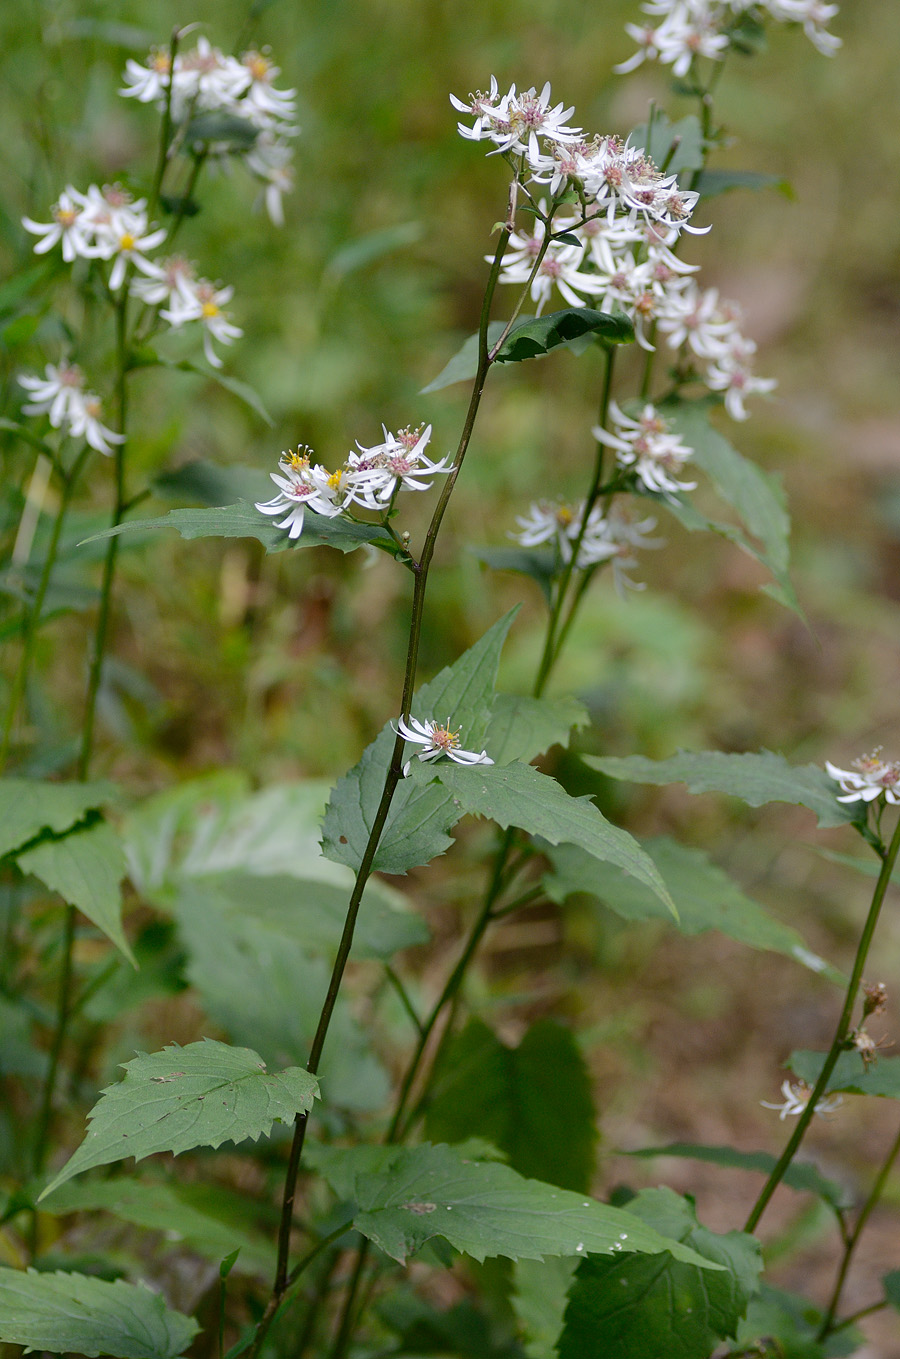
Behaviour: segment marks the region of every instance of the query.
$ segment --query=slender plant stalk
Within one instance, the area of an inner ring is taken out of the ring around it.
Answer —
[[[75,927],[76,908],[68,905],[65,910],[61,972],[57,997],[57,1012],[52,1045],[44,1084],[34,1149],[33,1170],[36,1177],[42,1173],[46,1159],[54,1093],[70,1012],[70,1002],[73,972],[72,961]]]
[[[512,226],[506,224],[501,230],[484,297],[479,330],[478,365],[469,404],[452,469],[446,478],[429,526],[415,573],[408,648],[400,706],[403,718],[409,717],[416,676],[427,580],[439,530],[471,438],[491,360],[488,350],[487,332],[494,292]],[[326,995],[311,1047],[307,1068],[313,1074],[317,1073],[350,951],[362,896],[371,871],[396,788],[402,776],[403,737],[397,734],[381,797],[357,874]],[[248,1359],[255,1359],[288,1287],[288,1264],[296,1185],[308,1120],[306,1113],[297,1115],[285,1180],[275,1278],[270,1298],[262,1318]]]
[[[828,1090],[828,1083],[839,1057],[846,1047],[851,1028],[852,1016],[866,961],[900,846],[900,819],[899,817],[889,846],[882,854],[883,861],[857,951],[843,1006],[831,1045],[819,1076],[802,1112],[793,1133],[761,1192],[746,1222],[745,1230],[752,1233],[801,1144],[819,1101]]]
[[[75,485],[91,450],[86,444],[79,454],[71,470],[63,475],[63,487],[37,589],[27,620],[19,664],[14,678],[6,713],[0,750],[0,770],[6,765],[16,716],[26,687],[45,598],[56,561],[61,533]]]
[[[816,1338],[821,1343],[836,1329],[835,1321],[843,1289],[855,1249],[872,1212],[880,1200],[889,1176],[900,1153],[900,1129],[865,1201],[860,1211],[855,1224],[846,1241],[835,1284],[821,1328]]]

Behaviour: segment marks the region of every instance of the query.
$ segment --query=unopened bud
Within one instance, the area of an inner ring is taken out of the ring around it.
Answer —
[[[863,1015],[864,1019],[873,1014],[881,1014],[886,1007],[887,999],[887,989],[885,983],[881,982],[876,984],[864,984],[864,990]]]

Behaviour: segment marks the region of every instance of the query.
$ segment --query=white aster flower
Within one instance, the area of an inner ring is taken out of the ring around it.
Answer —
[[[89,446],[109,457],[114,451],[111,445],[121,444],[125,442],[125,435],[113,431],[101,423],[100,416],[102,407],[100,398],[92,393],[86,392],[82,395],[80,403],[74,404],[68,416],[69,432],[72,437],[84,437]]]
[[[452,761],[465,765],[490,765],[494,763],[485,750],[479,753],[467,751],[460,748],[460,732],[451,730],[449,718],[444,726],[430,720],[422,722],[411,716],[408,724],[401,715],[394,730],[407,741],[423,746],[423,750],[416,752],[418,760],[429,761],[446,754]],[[408,776],[412,763],[410,759],[403,767],[403,775]]]
[[[105,256],[105,247],[96,240],[94,224],[86,210],[86,199],[69,185],[51,209],[52,221],[47,224],[38,223],[27,217],[22,217],[22,223],[28,231],[42,237],[34,247],[34,253],[45,254],[61,241],[63,260],[69,264],[79,257],[90,258]]]
[[[652,403],[647,402],[636,420],[624,414],[616,402],[612,401],[608,409],[616,430],[612,433],[598,426],[591,431],[599,443],[615,448],[619,465],[625,468],[633,468],[639,480],[648,490],[661,493],[670,499],[679,491],[695,489],[696,482],[680,482],[676,475],[694,452],[673,432],[669,423],[659,415]]]
[[[277,90],[272,83],[280,73],[280,68],[274,65],[266,54],[252,50],[243,54],[240,64],[245,73],[244,97],[240,104],[241,113],[260,127],[272,127],[282,121],[290,121],[296,107],[295,90]]]
[[[34,400],[22,408],[24,413],[30,415],[47,414],[51,425],[74,438],[84,438],[90,447],[106,455],[112,455],[112,445],[124,443],[125,436],[106,427],[100,422],[101,400],[96,394],[84,390],[84,375],[77,365],[54,365],[46,364],[44,378],[25,374],[18,378],[18,383],[33,395]]]
[[[826,761],[825,768],[830,777],[838,782],[846,795],[838,798],[838,802],[849,803],[857,801],[871,802],[883,794],[886,801],[895,805],[900,805],[900,789],[896,788],[900,780],[900,761],[883,761],[880,757],[882,748],[878,747],[875,751],[854,761],[852,771],[842,770]]]
[[[789,1116],[800,1115],[806,1108],[812,1093],[812,1088],[802,1081],[794,1084],[789,1080],[782,1082],[781,1091],[785,1098],[782,1104],[760,1101],[762,1107],[779,1111],[779,1117],[782,1122]],[[836,1111],[843,1103],[843,1097],[840,1093],[825,1096],[815,1103],[814,1114],[824,1117]]]
[[[151,306],[180,299],[187,300],[192,299],[196,281],[193,265],[185,256],[174,256],[148,264],[144,276],[134,276],[129,287],[129,293]]]
[[[567,126],[565,121],[574,111],[573,107],[565,108],[562,103],[550,108],[550,82],[546,83],[539,96],[534,87],[518,94],[513,84],[506,95],[500,97],[496,79],[492,75],[489,94],[479,92],[470,96],[467,103],[450,94],[454,108],[476,119],[471,127],[458,123],[459,135],[471,140],[488,139],[495,143],[498,151],[526,152],[533,156],[538,154],[538,136],[560,143],[580,140],[581,130]]]
[[[435,463],[426,457],[424,451],[431,437],[432,425],[423,428],[404,428],[395,433],[389,432],[383,425],[384,441],[377,446],[365,447],[357,443],[357,451],[347,455],[346,474],[351,498],[365,508],[381,511],[389,506],[400,488],[417,491],[431,489],[432,482],[420,480],[424,476],[450,473],[453,461],[448,456]]]
[[[200,321],[204,330],[203,344],[205,356],[212,367],[223,367],[223,362],[215,353],[212,346],[213,339],[223,344],[229,344],[243,335],[242,329],[233,324],[223,310],[224,305],[233,297],[233,286],[220,288],[206,280],[192,282],[184,278],[175,292],[170,294],[170,306],[160,310],[160,316],[176,329],[191,321]]]
[[[284,215],[282,203],[283,194],[294,191],[294,173],[292,165],[293,151],[289,144],[269,131],[263,131],[243,160],[250,172],[264,184],[263,195],[267,212],[272,223],[277,226],[284,226]]]
[[[530,297],[536,304],[536,314],[540,315],[555,286],[569,306],[578,307],[584,305],[583,293],[596,294],[602,291],[602,283],[595,275],[582,273],[580,267],[585,258],[585,246],[571,242],[551,241],[530,286]],[[515,232],[510,235],[509,244],[511,248],[505,256],[499,282],[521,285],[529,280],[546,235],[546,223],[540,218],[535,218],[533,234]],[[542,199],[538,207],[546,214],[547,203]],[[560,222],[558,226],[563,229],[564,224]],[[489,262],[494,257],[486,256]]]
[[[756,347],[754,342],[736,333],[731,339],[727,351],[708,366],[704,380],[709,389],[724,392],[724,404],[729,415],[739,422],[750,417],[744,405],[745,397],[756,394],[769,394],[777,385],[777,380],[759,378],[753,374],[751,365],[752,355]]]
[[[766,7],[774,18],[788,22],[794,22],[802,25],[807,36],[820,53],[830,56],[834,54],[842,44],[842,39],[825,31],[827,24],[838,14],[838,4],[827,3],[823,0],[764,0]]]
[[[268,502],[256,503],[255,507],[263,514],[274,516],[287,510],[287,515],[274,526],[287,529],[292,540],[298,538],[302,532],[306,508],[329,519],[340,515],[349,501],[342,484],[346,474],[342,471],[331,473],[320,464],[313,465],[310,459],[311,449],[303,447],[294,452],[282,453],[279,463],[281,475],[271,472],[270,477],[279,489],[278,494]]]

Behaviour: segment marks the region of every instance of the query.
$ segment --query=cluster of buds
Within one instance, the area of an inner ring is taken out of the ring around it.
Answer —
[[[877,1059],[878,1049],[893,1045],[884,1037],[877,1041],[868,1033],[866,1023],[871,1016],[883,1013],[887,1004],[887,989],[884,983],[863,984],[863,1008],[862,1023],[851,1033],[848,1043],[861,1057],[866,1071]]]
[[[647,60],[657,60],[671,66],[675,77],[685,77],[698,57],[722,60],[732,44],[740,17],[749,14],[758,20],[769,18],[782,22],[801,24],[810,40],[823,55],[834,55],[842,40],[827,31],[827,24],[838,14],[838,5],[821,0],[648,0],[641,8],[652,19],[661,21],[641,24],[627,23],[624,28],[639,45],[634,55],[614,68],[620,75],[632,71]]]
[[[302,532],[306,509],[328,518],[336,517],[354,505],[386,515],[392,507],[397,493],[402,489],[420,491],[430,489],[432,482],[421,479],[451,472],[453,464],[448,457],[434,463],[424,454],[432,431],[430,424],[427,428],[405,428],[394,434],[383,427],[383,442],[368,448],[358,443],[340,468],[333,472],[313,461],[312,450],[304,446],[293,452],[282,453],[278,472],[269,474],[279,490],[274,499],[255,505],[260,512],[273,516],[288,512],[275,526],[289,530],[289,538],[296,539]]]
[[[127,62],[121,94],[163,109],[169,100],[171,117],[190,142],[190,120],[198,115],[216,113],[241,120],[250,136],[236,144],[233,140],[213,141],[209,148],[213,155],[240,155],[248,169],[264,186],[265,203],[270,217],[278,226],[283,223],[282,195],[293,188],[290,139],[299,131],[293,117],[296,107],[294,90],[279,90],[273,83],[281,71],[264,52],[249,50],[239,58],[224,54],[201,36],[193,50],[176,53],[174,60],[167,49],[153,49],[143,65],[131,59]]]

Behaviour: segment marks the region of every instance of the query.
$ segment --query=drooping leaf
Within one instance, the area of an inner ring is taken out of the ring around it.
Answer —
[[[585,763],[610,777],[634,782],[661,785],[684,781],[691,793],[719,792],[737,797],[755,808],[777,801],[804,806],[817,814],[820,828],[834,828],[855,819],[857,812],[854,806],[837,802],[839,788],[823,769],[815,765],[791,766],[783,756],[769,752],[734,754],[714,751],[702,752],[681,752],[667,759],[656,762],[639,755],[625,758],[584,756]]]
[[[129,367],[135,369],[160,366],[175,371],[189,372],[214,383],[238,398],[258,415],[269,428],[274,427],[274,421],[256,391],[248,384],[212,367],[204,366],[189,359],[174,359],[158,353],[149,346],[130,352]],[[164,205],[171,211],[179,211],[188,216],[194,215],[200,208],[192,200],[176,199],[163,199]]]
[[[764,545],[764,559],[778,581],[785,577],[788,569],[790,523],[783,489],[773,476],[737,452],[723,435],[710,424],[708,406],[703,402],[691,402],[667,408],[676,429],[694,452],[694,460],[712,479],[719,493],[737,512],[749,532]]]
[[[412,714],[422,720],[450,721],[454,729],[459,728],[465,748],[477,749],[484,740],[489,723],[500,653],[517,608],[493,625],[467,652],[418,691],[412,704]],[[322,824],[322,848],[327,858],[356,870],[360,865],[383,790],[396,735],[389,722],[354,767],[336,784]],[[375,870],[400,875],[444,852],[452,842],[447,832],[462,816],[448,792],[403,779],[396,792],[374,863]]]
[[[879,1056],[866,1067],[859,1053],[854,1050],[840,1055],[828,1083],[828,1092],[840,1092],[900,1099],[900,1056]],[[787,1062],[791,1070],[810,1087],[814,1086],[824,1063],[826,1054],[812,1051],[794,1051]]]
[[[576,844],[600,861],[614,863],[649,887],[669,908],[674,910],[669,893],[655,865],[631,835],[607,821],[588,797],[572,798],[555,780],[526,764],[463,766],[449,762],[412,768],[408,781],[423,781],[432,777],[451,795],[460,815],[467,813],[492,819],[503,828],[513,826],[556,844]]]
[[[709,198],[738,189],[747,189],[755,191],[767,188],[774,188],[787,197],[792,197],[790,182],[778,176],[754,171],[746,171],[726,169],[704,169],[693,186],[700,194],[702,198]]]
[[[482,547],[472,549],[474,555],[492,569],[513,572],[527,576],[535,581],[549,604],[551,597],[551,587],[557,566],[557,559],[552,550],[544,547],[529,548],[513,547]]]
[[[159,517],[130,521],[95,535],[84,541],[91,542],[112,536],[168,528],[177,530],[184,539],[216,537],[257,539],[270,553],[299,547],[328,546],[348,553],[367,543],[383,542],[393,548],[393,541],[387,531],[378,525],[366,525],[342,518],[329,519],[311,512],[305,516],[303,530],[299,538],[291,540],[285,530],[274,527],[270,517],[265,516],[249,502],[240,501],[235,504],[210,508],[189,508],[172,510]]]
[[[665,919],[689,937],[713,929],[751,947],[784,954],[839,985],[845,985],[843,974],[809,949],[798,931],[780,921],[747,895],[704,852],[663,837],[643,842],[643,847],[657,867],[678,911],[677,920],[643,884],[609,864],[598,865],[595,860],[574,846],[562,845],[547,851],[554,868],[542,881],[550,899],[560,903],[575,892],[592,895],[627,920]]]
[[[552,1258],[541,1261],[519,1260],[514,1265],[514,1287],[510,1300],[521,1329],[526,1353],[530,1359],[557,1359],[557,1344],[562,1330],[569,1292],[577,1267],[577,1260],[562,1258]]]
[[[561,1359],[647,1359],[651,1355],[666,1355],[668,1359],[706,1359],[721,1339],[732,1338],[752,1296],[756,1293],[762,1261],[758,1242],[740,1231],[716,1236],[697,1222],[692,1205],[667,1188],[644,1190],[627,1205],[629,1214],[693,1248],[699,1255],[724,1267],[715,1275],[672,1257],[591,1258],[580,1263],[571,1292],[558,1352]]]
[[[628,1213],[569,1191],[526,1179],[502,1163],[465,1161],[452,1146],[424,1144],[413,1149],[393,1147],[318,1148],[316,1166],[343,1196],[354,1198],[359,1207],[353,1226],[400,1263],[436,1235],[444,1238],[456,1249],[480,1261],[492,1256],[527,1259],[595,1253],[644,1252],[655,1255],[669,1250],[679,1259],[708,1269],[709,1263],[689,1248],[649,1227]]]
[[[121,919],[122,900],[121,882],[127,868],[121,843],[113,827],[100,820],[93,825],[73,830],[59,838],[41,840],[32,848],[17,855],[17,862],[22,871],[33,875],[79,910],[99,928],[136,968],[136,961],[123,931]]]
[[[433,1096],[427,1108],[425,1130],[431,1141],[457,1143],[472,1135],[483,1137],[507,1154],[511,1168],[528,1177],[586,1193],[594,1171],[596,1131],[590,1079],[577,1044],[569,1031],[549,1019],[532,1025],[517,1048],[506,1047],[482,1021],[474,1018],[450,1042],[441,1060]]]
[[[247,1226],[237,1226],[214,1214],[209,1207],[201,1210],[183,1196],[182,1186],[144,1181],[121,1176],[106,1180],[64,1184],[41,1202],[43,1211],[59,1216],[80,1212],[104,1211],[123,1221],[151,1230],[165,1233],[167,1241],[184,1244],[208,1260],[217,1263],[237,1247],[240,1253],[236,1264],[239,1272],[268,1277],[273,1269],[275,1257],[274,1246],[269,1240]],[[246,1200],[243,1208],[248,1217],[252,1204]]]
[[[766,1151],[747,1152],[726,1146],[709,1146],[697,1144],[675,1143],[669,1145],[637,1149],[626,1154],[640,1158],[650,1158],[660,1156],[671,1156],[696,1160],[725,1167],[753,1171],[768,1175],[775,1166],[776,1158]],[[822,1176],[813,1164],[795,1160],[788,1166],[782,1181],[797,1191],[811,1192],[835,1209],[852,1207],[853,1199],[842,1186]]]
[[[268,1134],[274,1121],[292,1122],[296,1114],[310,1109],[319,1087],[316,1078],[300,1067],[270,1074],[257,1053],[206,1039],[180,1048],[176,1043],[155,1054],[142,1054],[122,1065],[126,1073],[122,1081],[105,1089],[89,1115],[90,1125],[84,1141],[42,1195],[42,1197],[84,1170],[133,1157],[137,1160],[162,1151],[176,1154],[199,1146],[217,1147],[226,1141],[238,1142]]]
[[[518,362],[542,356],[554,349],[586,335],[601,337],[608,343],[627,344],[634,340],[634,327],[624,313],[609,314],[587,307],[571,307],[540,317],[518,319],[497,354],[495,361],[499,363]]]
[[[115,788],[107,782],[75,783],[53,783],[43,779],[5,778],[0,781],[0,856],[27,844],[45,831],[63,833],[81,821],[89,811],[95,810],[110,802],[115,796]]]
[[[477,333],[468,337],[458,351],[448,362],[438,376],[421,390],[421,394],[428,394],[460,381],[465,381],[474,378],[478,365],[478,347],[479,337]],[[488,325],[487,340],[489,350],[498,341],[505,328],[505,321],[493,321]]]
[[[57,1354],[72,1353],[94,1359],[98,1356],[113,1356],[119,1359],[179,1359],[200,1327],[195,1320],[167,1307],[162,1297],[148,1288],[118,1280],[113,1283],[79,1274],[20,1271],[0,1266],[0,1341]]]
[[[328,261],[323,272],[323,283],[327,285],[338,281],[395,251],[408,247],[421,239],[425,230],[423,223],[415,220],[371,231],[346,243],[338,248]]]
[[[271,1068],[306,1064],[331,974],[332,959],[313,955],[296,939],[263,926],[250,914],[222,910],[214,898],[201,892],[194,894],[186,882],[173,907],[187,956],[186,977],[198,992],[206,1013],[234,1042],[258,1050]],[[320,1067],[322,1086],[327,1092],[329,1106],[357,1110],[382,1108],[389,1094],[388,1077],[344,996],[338,997]]]
[[[589,718],[583,704],[575,698],[536,699],[524,696],[498,693],[493,701],[490,723],[485,741],[496,764],[502,765],[514,760],[529,761],[555,744],[567,744],[571,730],[588,726]]]
[[[519,316],[495,357],[496,363],[512,363],[543,356],[555,349],[589,335],[599,337],[608,343],[629,344],[634,338],[633,326],[624,313],[607,314],[588,307],[570,307],[541,317]],[[478,335],[469,337],[458,352],[432,382],[422,389],[423,393],[435,391],[456,382],[474,378],[477,371],[478,351]],[[505,322],[492,322],[488,331],[489,349],[495,345],[505,329]]]
[[[695,115],[688,115],[673,124],[664,113],[658,111],[652,119],[648,138],[648,124],[641,124],[633,130],[628,139],[630,145],[646,150],[660,169],[665,165],[667,174],[679,174],[684,171],[702,170],[705,158],[701,123]]]

